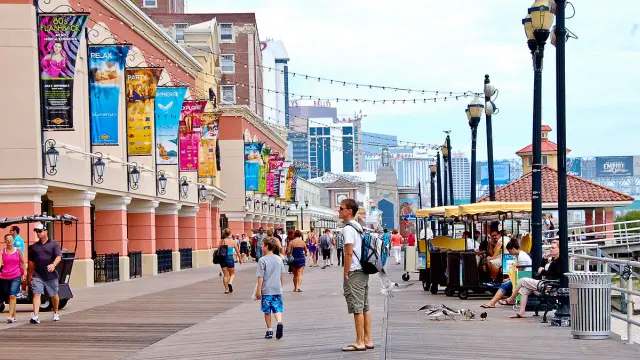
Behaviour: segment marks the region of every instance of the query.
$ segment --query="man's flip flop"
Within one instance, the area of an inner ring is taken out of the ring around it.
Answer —
[[[342,351],[346,352],[357,351],[366,351],[367,348],[366,347],[360,348],[353,344],[352,344],[343,348]]]
[[[509,317],[512,319],[519,319],[526,318],[526,316],[523,316],[518,313],[515,314]]]
[[[500,300],[499,303],[501,305],[509,306],[511,305],[515,305],[515,303],[508,303],[507,300]]]
[[[487,309],[490,308],[495,308],[495,305],[483,304],[479,307]]]
[[[370,345],[365,345],[365,348],[369,350],[370,350],[374,349],[374,345],[368,346]]]

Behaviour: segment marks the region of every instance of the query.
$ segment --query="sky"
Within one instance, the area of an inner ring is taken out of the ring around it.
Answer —
[[[484,75],[489,74],[492,82],[499,92],[495,102],[500,111],[492,120],[495,159],[516,158],[515,152],[532,142],[533,71],[531,58],[521,20],[527,13],[531,0],[405,0],[393,2],[376,0],[187,0],[187,12],[256,12],[260,40],[270,38],[283,41],[290,57],[289,70],[293,72],[358,83],[445,92],[482,91]],[[637,143],[640,134],[638,98],[640,51],[640,1],[635,0],[601,1],[575,1],[575,16],[566,20],[566,27],[579,37],[566,43],[567,146],[571,149],[569,157],[640,155]],[[396,135],[399,140],[427,144],[443,144],[445,137],[444,130],[450,130],[454,151],[470,153],[471,133],[464,110],[472,98],[461,98],[433,103],[389,104],[337,103],[338,113],[346,116],[360,110],[367,115],[363,122],[364,131]],[[434,96],[398,91],[358,88],[308,80],[298,76],[290,79],[290,92],[324,98],[413,99]],[[556,129],[555,50],[549,40],[546,45],[543,78],[543,123]],[[486,160],[486,130],[484,116],[478,129],[478,160]],[[569,5],[566,16],[574,15],[574,10]],[[555,142],[554,130],[549,137]]]

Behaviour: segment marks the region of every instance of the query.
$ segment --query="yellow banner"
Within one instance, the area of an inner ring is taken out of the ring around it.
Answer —
[[[215,177],[217,173],[216,142],[217,142],[219,121],[215,114],[207,113],[203,113],[201,116],[201,122],[202,122],[198,156],[198,177]]]
[[[153,137],[155,98],[157,84],[163,69],[161,68],[125,68],[126,78],[127,120],[127,134],[128,154],[135,156],[145,156],[153,154]]]

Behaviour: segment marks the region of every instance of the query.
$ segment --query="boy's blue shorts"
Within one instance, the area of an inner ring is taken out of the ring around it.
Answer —
[[[262,295],[261,300],[261,309],[264,314],[279,313],[283,313],[283,304],[282,295],[278,294],[279,295]]]

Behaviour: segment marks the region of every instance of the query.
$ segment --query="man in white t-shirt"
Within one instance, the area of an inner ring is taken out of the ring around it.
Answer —
[[[339,216],[344,222],[343,234],[345,247],[344,254],[344,273],[343,288],[349,314],[353,314],[355,322],[356,335],[356,339],[355,343],[348,345],[341,350],[346,351],[362,351],[374,348],[371,336],[371,315],[369,307],[368,290],[369,275],[363,272],[360,262],[360,257],[362,245],[363,230],[359,223],[354,219],[358,211],[358,206],[355,200],[351,199],[344,199],[340,205]]]
[[[528,254],[520,249],[519,239],[513,238],[506,244],[506,249],[509,254],[517,257],[517,265],[518,269],[528,271],[532,270],[532,260]],[[513,284],[510,278],[509,280],[504,281],[490,302],[486,304],[481,305],[482,308],[495,308],[495,304],[499,302],[503,305],[514,305],[506,300],[501,300],[503,296],[513,290]]]

